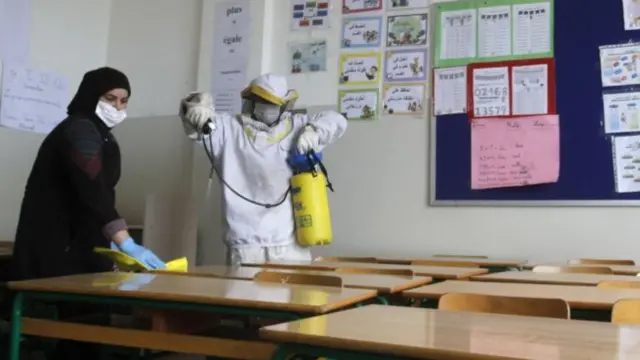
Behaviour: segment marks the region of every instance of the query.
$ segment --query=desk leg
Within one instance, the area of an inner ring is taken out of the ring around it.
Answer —
[[[10,347],[10,351],[9,360],[20,360],[21,333],[21,327],[23,304],[23,293],[17,293],[13,300],[13,304],[11,322]]]

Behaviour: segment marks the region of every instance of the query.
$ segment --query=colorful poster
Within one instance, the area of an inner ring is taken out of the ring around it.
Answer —
[[[509,68],[506,66],[503,67],[487,68],[479,68],[473,69],[471,74],[473,101],[472,117],[476,118],[481,117],[485,117],[506,116],[511,114],[510,103]]]
[[[403,82],[414,81],[426,81],[428,65],[427,61],[428,57],[426,49],[417,49],[415,50],[405,50],[387,51],[385,57],[385,81],[399,81]]]
[[[603,94],[604,122],[605,133],[614,133],[635,132],[640,131],[640,92],[624,92],[620,93]]]
[[[291,26],[292,30],[317,29],[325,29],[330,27],[330,5],[329,0],[323,1],[291,0],[291,7],[292,11],[291,16]]]
[[[341,44],[342,48],[378,48],[381,44],[382,17],[354,17],[352,18],[346,18],[343,20],[342,39]]]
[[[602,86],[607,87],[630,85],[636,85],[640,84],[640,43],[629,43],[631,44],[603,46],[600,47],[600,55]]]
[[[420,46],[427,45],[428,37],[428,13],[422,13],[420,14],[402,15],[388,16],[387,23],[387,34],[386,47]]]
[[[383,87],[383,113],[386,115],[420,115],[424,114],[425,104],[425,98],[426,86],[423,84],[385,84]]]
[[[640,30],[640,0],[622,0],[623,8],[623,12],[624,30]]]
[[[614,137],[612,150],[614,166],[615,191],[619,193],[640,192],[640,135],[633,135],[631,136],[618,136]]]
[[[453,67],[449,68],[434,69],[434,78],[433,82],[434,90],[434,114],[437,116],[455,114],[462,114],[467,113],[467,67]]]
[[[361,90],[343,90],[339,91],[338,96],[339,112],[349,120],[374,120],[378,118],[379,92],[377,89],[365,89]]]
[[[429,5],[429,0],[386,0],[387,4],[386,9],[391,11],[396,10],[407,10],[419,8],[427,8]]]
[[[326,71],[327,53],[327,45],[326,40],[308,40],[310,41],[291,42],[289,45],[289,51],[291,62],[291,74]]]
[[[378,85],[380,78],[381,59],[379,52],[364,52],[360,53],[343,53],[340,55],[339,68],[339,84],[344,85]]]
[[[558,115],[518,117],[508,119],[500,118],[492,118],[474,119],[471,124],[471,189],[480,189],[523,186],[557,182],[559,177],[560,161],[559,119]]]
[[[377,11],[382,9],[382,0],[342,0],[343,6],[343,14],[357,13],[362,12],[373,11]]]

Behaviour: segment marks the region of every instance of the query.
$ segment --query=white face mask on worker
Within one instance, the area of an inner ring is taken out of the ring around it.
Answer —
[[[262,122],[268,125],[271,125],[278,121],[280,114],[280,106],[271,104],[256,103],[254,107],[254,114],[257,120]]]
[[[105,123],[107,127],[111,128],[117,125],[123,121],[127,117],[126,110],[118,110],[110,104],[103,101],[99,101],[95,112],[98,117]]]

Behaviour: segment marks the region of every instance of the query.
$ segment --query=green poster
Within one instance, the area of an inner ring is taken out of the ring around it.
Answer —
[[[378,110],[380,106],[379,102],[380,98],[379,89],[360,89],[356,90],[338,90],[338,110],[343,116],[349,120],[375,120],[379,118]]]
[[[474,62],[477,57],[477,47],[475,43],[475,36],[477,24],[477,8],[475,0],[441,3],[435,6],[435,13],[433,18],[435,19],[434,54],[434,60],[433,64],[434,68],[461,66]]]

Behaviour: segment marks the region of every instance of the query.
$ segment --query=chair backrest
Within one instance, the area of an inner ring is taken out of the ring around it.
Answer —
[[[384,269],[378,268],[352,267],[336,268],[335,272],[339,273],[352,274],[368,274],[387,275],[391,275],[413,277],[415,273],[410,269]]]
[[[279,283],[287,284],[308,285],[338,287],[342,287],[343,285],[342,279],[338,276],[327,275],[309,274],[289,273],[285,273],[273,271],[262,271],[254,275],[254,281],[260,282]]]
[[[593,266],[559,266],[541,265],[533,267],[532,271],[538,273],[572,273],[595,274],[613,274],[612,269],[607,267]]]
[[[588,265],[608,265],[629,266],[635,266],[635,260],[623,259],[595,259],[583,258],[581,259],[573,260],[569,261],[569,264]]]
[[[377,259],[374,257],[336,257],[328,256],[326,257],[319,257],[314,260],[314,261],[325,262],[356,262],[373,263],[377,263]]]
[[[478,268],[479,265],[470,262],[458,261],[450,261],[428,260],[415,260],[411,262],[411,265],[418,266],[429,266],[452,267]]]
[[[442,310],[469,311],[474,312],[500,314],[543,317],[566,319],[570,319],[570,309],[568,303],[561,299],[551,299],[499,296],[476,294],[454,293],[446,293],[440,297],[438,308]]]
[[[600,281],[597,285],[597,287],[602,288],[640,288],[640,281],[635,281],[613,280],[608,280],[606,281]]]
[[[490,258],[488,256],[478,255],[464,255],[446,254],[435,254],[437,255],[433,255],[433,257],[453,258],[460,258],[479,259],[486,259]]]
[[[614,303],[612,310],[611,321],[612,323],[621,324],[633,324],[635,325],[640,324],[640,299],[621,299]]]

